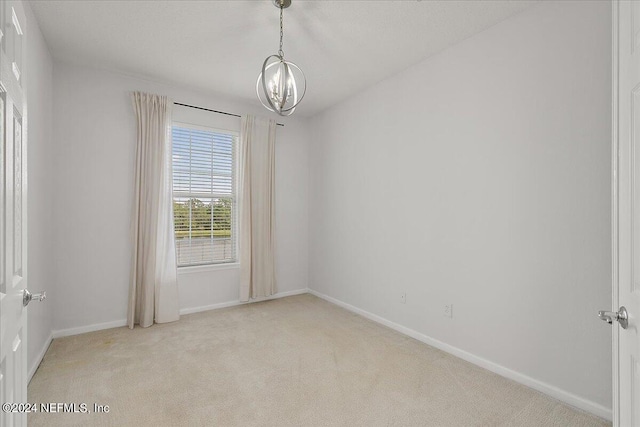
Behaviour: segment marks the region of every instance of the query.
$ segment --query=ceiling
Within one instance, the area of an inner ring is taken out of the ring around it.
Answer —
[[[256,104],[255,83],[264,59],[278,50],[279,13],[270,0],[234,1],[75,1],[31,0],[31,4],[54,59],[139,75],[146,78],[228,95]],[[316,1],[293,0],[292,6],[284,11],[284,50],[286,58],[298,64],[306,73],[308,89],[304,100],[295,115],[311,116],[381,80],[394,74],[447,47],[487,28],[529,7],[532,1]]]

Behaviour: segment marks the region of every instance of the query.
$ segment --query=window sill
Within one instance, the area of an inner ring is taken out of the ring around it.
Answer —
[[[185,274],[199,273],[204,272],[224,270],[233,269],[239,269],[240,265],[237,261],[232,263],[228,263],[212,264],[203,265],[191,266],[178,267],[178,275]]]

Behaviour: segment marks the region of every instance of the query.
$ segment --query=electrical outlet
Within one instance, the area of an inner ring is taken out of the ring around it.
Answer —
[[[453,304],[447,304],[449,305],[445,305],[444,312],[444,316],[449,318],[453,318]]]
[[[400,303],[405,304],[406,304],[406,293],[402,293],[400,296]]]

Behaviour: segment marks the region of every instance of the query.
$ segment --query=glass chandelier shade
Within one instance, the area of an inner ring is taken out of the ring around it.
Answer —
[[[283,8],[290,6],[290,1],[280,0],[274,0],[274,4],[280,9],[280,47],[278,54],[268,56],[265,60],[261,72],[258,77],[256,84],[256,92],[259,100],[265,108],[282,116],[287,116],[292,114],[304,96],[306,89],[306,80],[304,74],[300,68],[292,62],[285,60],[282,48],[283,32]]]

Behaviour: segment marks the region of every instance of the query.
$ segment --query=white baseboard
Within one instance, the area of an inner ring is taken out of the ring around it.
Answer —
[[[612,420],[612,410],[603,406],[551,385],[525,375],[445,343],[366,311],[309,288],[309,293],[364,317],[378,323],[460,358],[497,374],[522,384],[575,407],[610,421]]]
[[[279,293],[278,293],[268,297],[253,299],[247,302],[236,301],[232,301],[203,306],[196,307],[186,308],[180,310],[180,314],[184,315],[206,311],[241,305],[270,300],[291,296],[296,295],[304,294],[308,292],[307,288]]]
[[[248,302],[232,301],[197,307],[187,308],[180,309],[180,314],[183,315],[223,308],[247,304],[275,299],[307,293],[307,288],[296,290],[279,293],[265,298],[254,299]],[[71,328],[53,331],[53,339],[58,338],[113,328],[122,327],[127,325],[127,319],[120,320]]]
[[[30,382],[33,376],[37,370],[45,355],[49,347],[53,340],[53,331],[46,340],[43,346],[38,354],[34,363],[29,369],[28,374],[28,383]]]
[[[53,331],[53,339],[58,338],[75,335],[107,329],[125,326],[127,325],[127,319],[120,320],[96,324],[88,325],[84,326]]]

